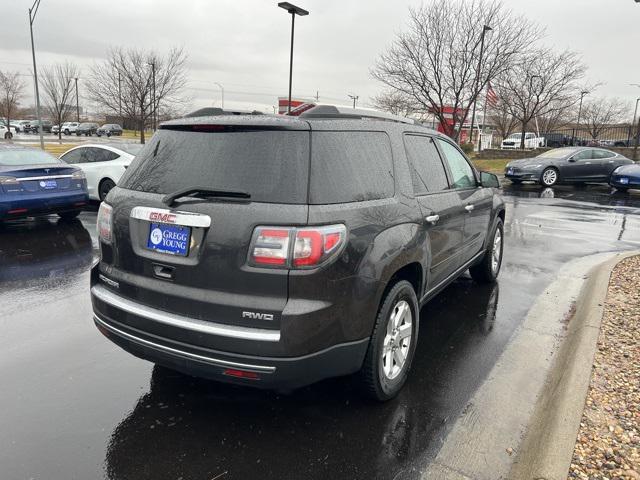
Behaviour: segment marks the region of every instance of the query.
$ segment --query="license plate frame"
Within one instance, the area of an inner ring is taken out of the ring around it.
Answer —
[[[152,222],[150,224],[146,242],[146,248],[152,251],[165,254],[182,257],[189,256],[192,231],[191,227],[180,225],[175,225]]]
[[[39,185],[42,189],[47,190],[51,190],[56,189],[58,188],[58,184],[56,180],[55,179],[52,179],[48,180],[40,180]]]

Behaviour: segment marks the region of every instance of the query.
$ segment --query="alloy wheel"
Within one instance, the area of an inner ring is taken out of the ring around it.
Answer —
[[[387,325],[386,334],[384,338],[383,345],[381,363],[382,361],[382,370],[386,378],[390,380],[395,379],[403,370],[407,362],[412,340],[413,317],[410,305],[407,301],[401,299],[394,307],[391,312]]]
[[[558,175],[555,169],[549,168],[551,169],[544,170],[542,179],[544,184],[548,186],[554,185],[557,181],[558,177]]]
[[[493,274],[496,274],[500,266],[502,254],[502,234],[501,230],[497,228],[494,238],[492,250],[492,255],[491,259],[492,261],[491,265]]]

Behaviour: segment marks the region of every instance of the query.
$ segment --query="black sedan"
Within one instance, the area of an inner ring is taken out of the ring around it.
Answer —
[[[122,136],[123,130],[121,126],[117,124],[106,124],[97,129],[96,133],[99,137],[103,135],[109,137],[114,136]]]
[[[620,166],[632,164],[632,160],[612,151],[600,148],[582,147],[569,147],[550,150],[536,157],[512,161],[505,166],[505,177],[516,184],[526,181],[538,182],[548,187],[561,183],[609,182],[612,172]]]
[[[79,136],[83,135],[87,136],[91,136],[96,133],[99,126],[95,123],[82,123],[80,124],[79,124],[76,130],[76,135]]]
[[[618,191],[625,192],[629,189],[640,189],[640,165],[635,163],[630,165],[626,165],[616,168],[611,175],[609,182],[611,186],[615,187]]]

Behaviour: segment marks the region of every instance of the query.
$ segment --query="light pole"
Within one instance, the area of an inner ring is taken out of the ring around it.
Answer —
[[[224,109],[224,88],[220,83],[216,82],[213,83],[216,85],[220,88],[221,92],[221,108]]]
[[[39,94],[39,90],[36,63],[33,35],[33,24],[41,0],[35,0],[32,6],[28,11],[29,16],[30,32],[32,52],[32,56],[34,73],[34,77],[36,100],[37,115],[39,128],[38,129],[40,140],[41,149],[44,149],[43,131],[41,113]]]
[[[481,36],[481,42],[479,59],[474,88],[474,93],[477,92],[479,80],[480,80],[480,72],[482,64],[482,59],[484,51],[485,36],[487,32],[494,30],[489,26],[484,24]],[[470,130],[470,142],[473,143],[473,132],[475,120],[477,98],[473,103],[472,116]]]
[[[638,159],[637,158],[637,152],[640,140],[640,117],[638,120],[638,126],[636,129],[634,142],[633,159],[634,160]],[[638,103],[640,102],[640,98],[636,99],[636,103],[634,115],[634,124],[636,118],[638,107]]]
[[[124,121],[122,113],[122,100],[121,79],[121,74],[119,70],[118,73],[118,94],[119,110],[119,114],[121,123],[121,127],[124,128]]]
[[[295,15],[304,16],[309,15],[309,12],[288,2],[281,2],[277,4],[279,7],[284,9],[291,14],[292,21],[291,26],[291,38],[290,57],[289,80],[288,103],[288,114],[291,110],[292,88],[292,77],[293,57],[294,39]]]
[[[75,85],[76,101],[76,105],[77,121],[79,124],[80,120],[79,99],[78,90],[78,79],[79,78],[75,77]]]
[[[152,97],[153,95],[152,104],[152,126],[155,133],[156,130],[156,125],[157,121],[156,112],[156,87],[155,66],[155,60],[149,63],[152,68]]]
[[[357,101],[359,98],[359,96],[355,95],[350,95],[349,93],[348,97],[353,100],[353,107],[355,110]]]
[[[584,96],[590,93],[587,91],[583,91],[582,90],[580,99],[578,116],[577,121],[577,127],[579,130],[580,124],[581,116],[583,101]],[[572,146],[575,144],[575,134],[576,128],[573,129]]]

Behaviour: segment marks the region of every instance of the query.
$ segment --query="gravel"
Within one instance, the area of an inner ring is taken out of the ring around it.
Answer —
[[[631,257],[621,262],[613,271],[606,300],[603,321],[594,362],[591,381],[568,477],[570,479],[601,480],[640,480],[640,257]]]

